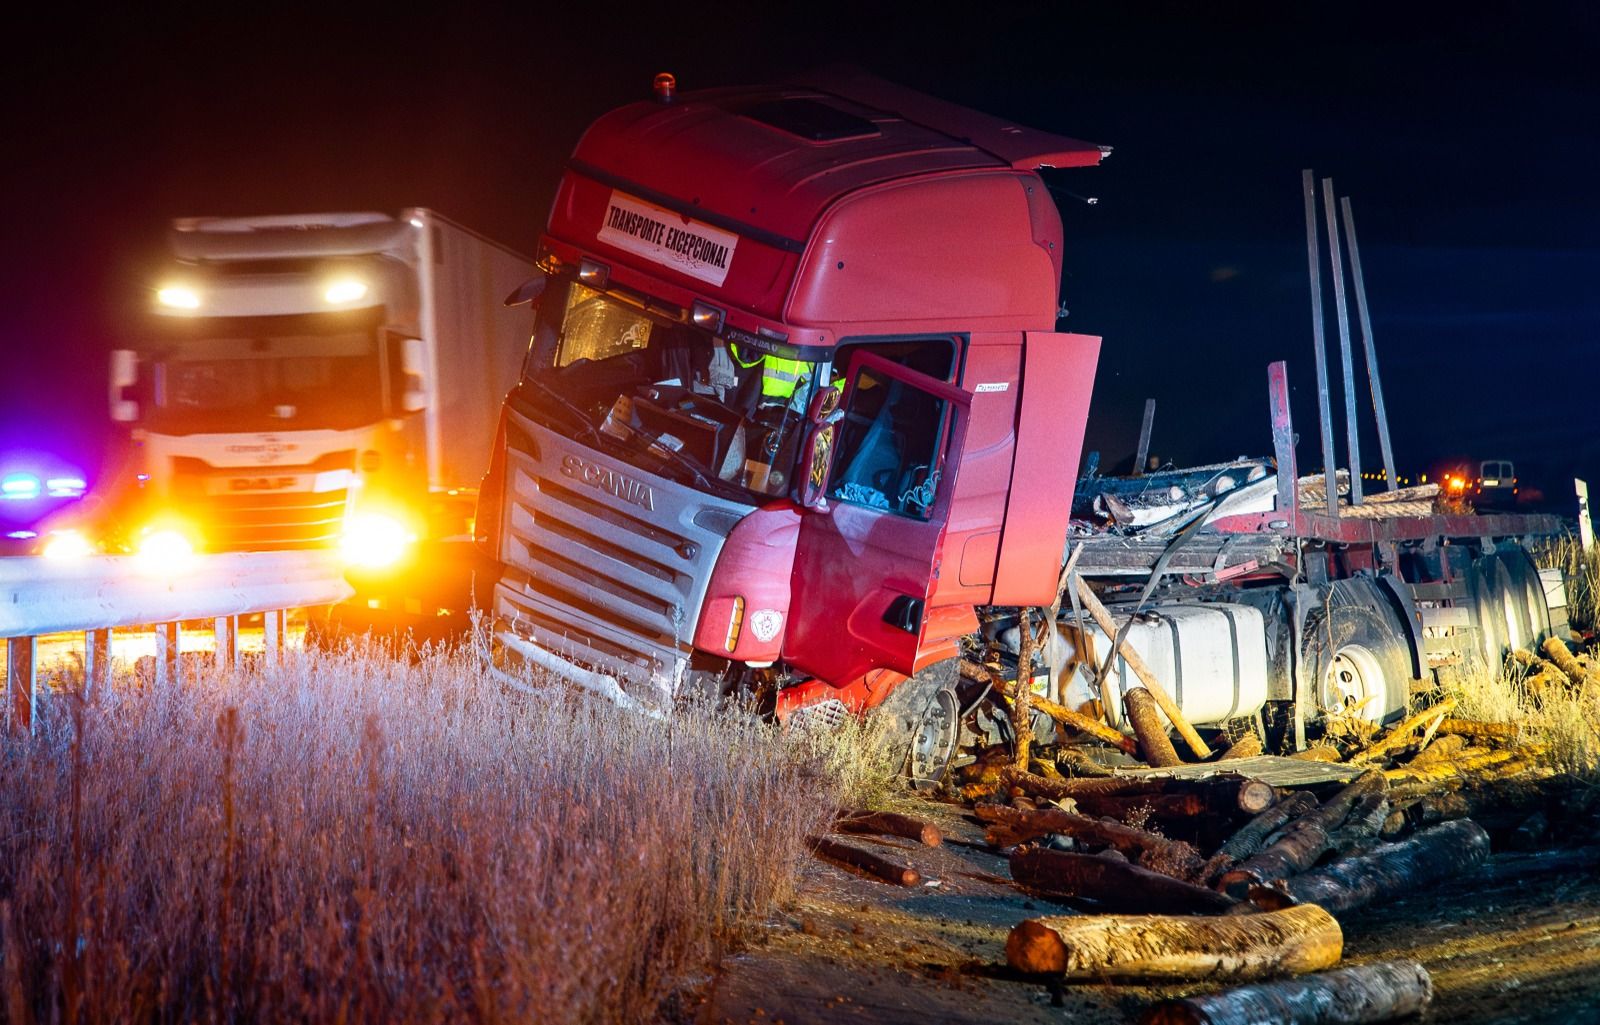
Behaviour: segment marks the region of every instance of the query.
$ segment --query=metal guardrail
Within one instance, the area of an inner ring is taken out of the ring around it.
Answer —
[[[94,556],[72,561],[32,557],[0,559],[0,638],[5,638],[7,669],[7,720],[12,729],[31,730],[37,695],[37,641],[39,636],[82,631],[85,635],[85,689],[109,683],[112,630],[135,626],[155,626],[157,681],[175,678],[179,670],[180,621],[213,620],[218,664],[230,664],[236,659],[238,616],[264,613],[267,652],[273,658],[282,650],[287,609],[336,604],[354,594],[330,552],[263,552],[197,555],[175,564],[153,564],[138,556]]]

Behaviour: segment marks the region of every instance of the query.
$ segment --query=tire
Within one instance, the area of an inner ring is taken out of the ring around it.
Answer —
[[[959,659],[949,659],[925,668],[899,684],[872,712],[874,717],[887,720],[885,743],[891,746],[891,755],[912,787],[919,790],[932,790],[942,781],[957,750],[960,731],[960,708],[957,696]]]
[[[1492,674],[1499,672],[1511,641],[1507,634],[1507,624],[1505,612],[1505,585],[1499,581],[1500,568],[1494,558],[1477,559],[1471,566],[1469,572],[1469,607],[1478,635],[1477,655],[1484,669]]]
[[[1403,622],[1389,598],[1375,582],[1366,579],[1340,580],[1321,589],[1312,607],[1306,612],[1301,635],[1301,685],[1309,687],[1309,718],[1318,719],[1354,709],[1353,714],[1376,723],[1387,723],[1406,714],[1413,668],[1410,642]]]
[[[1536,651],[1539,645],[1551,632],[1550,615],[1538,569],[1527,552],[1520,548],[1496,553],[1495,557],[1506,570],[1512,595],[1519,599],[1519,607],[1524,627],[1523,646]]]

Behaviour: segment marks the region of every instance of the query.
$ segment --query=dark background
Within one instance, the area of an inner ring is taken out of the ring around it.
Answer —
[[[0,256],[0,448],[48,448],[94,468],[105,439],[105,351],[130,340],[158,268],[164,223],[174,216],[432,207],[499,240],[532,250],[562,163],[585,124],[607,108],[647,96],[653,72],[672,69],[685,89],[770,79],[820,64],[846,62],[981,110],[1116,147],[1102,169],[1048,173],[1067,220],[1067,327],[1106,338],[1089,434],[1109,464],[1132,451],[1144,397],[1158,399],[1153,450],[1181,464],[1269,451],[1264,364],[1290,361],[1304,468],[1319,465],[1299,169],[1313,166],[1353,200],[1401,472],[1414,474],[1447,456],[1512,458],[1566,510],[1574,472],[1600,482],[1600,413],[1593,356],[1600,319],[1600,203],[1593,185],[1600,159],[1600,21],[1578,4],[1469,13],[1462,7],[1330,5],[804,5],[795,13],[660,2],[646,12],[589,3],[412,15],[390,8],[285,8],[246,15],[200,4],[8,25],[3,97],[5,231]],[[1364,462],[1378,464],[1369,424]]]

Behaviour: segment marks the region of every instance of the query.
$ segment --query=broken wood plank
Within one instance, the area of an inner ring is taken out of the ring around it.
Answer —
[[[834,824],[837,830],[850,833],[889,835],[912,840],[929,847],[938,847],[942,841],[942,835],[939,829],[931,823],[911,816],[892,812],[856,812],[840,819]]]
[[[1466,876],[1489,856],[1489,835],[1471,819],[1460,819],[1422,830],[1403,842],[1383,845],[1365,855],[1340,858],[1319,869],[1300,874],[1279,884],[1297,902],[1317,904],[1333,913],[1352,910],[1414,892],[1448,878]]]
[[[1019,847],[1010,857],[1010,874],[1023,887],[1050,897],[1089,899],[1117,912],[1182,914],[1197,913],[1220,913],[1234,906],[1236,901],[1218,892],[1131,864],[1094,855],[1062,852],[1035,847]]]
[[[1162,711],[1198,758],[1204,760],[1212,758],[1212,752],[1183,715],[1142,657],[1124,637],[1117,651],[1127,665],[1138,677]],[[1108,638],[1117,638],[1118,632],[1109,612],[1082,577],[1076,579],[1080,598],[1096,623]]]
[[[808,841],[815,855],[850,866],[886,882],[908,887],[919,885],[921,877],[916,869],[864,849],[822,837],[812,837]]]
[[[1025,920],[1012,929],[1006,944],[1007,959],[1012,968],[1032,974],[1049,974],[1070,981],[1114,980],[1143,982],[1197,980],[1244,981],[1276,975],[1308,973],[1337,964],[1342,952],[1342,934],[1335,918],[1315,904],[1303,904],[1280,911],[1238,916],[1100,915],[1050,916]]]
[[[1150,1009],[1140,1021],[1140,1025],[1251,1025],[1268,1022],[1278,1025],[1367,1025],[1420,1014],[1432,1000],[1432,981],[1426,969],[1417,961],[1403,960],[1354,966],[1287,979],[1255,984],[1218,993],[1166,1000]]]
[[[1031,699],[1032,705],[1063,727],[1085,734],[1122,750],[1131,755],[1138,755],[1138,749],[1133,739],[1126,736],[1098,720],[1038,695],[1033,695]]]

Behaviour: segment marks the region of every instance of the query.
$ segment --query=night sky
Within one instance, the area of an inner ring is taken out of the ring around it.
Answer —
[[[1319,463],[1299,169],[1312,166],[1353,200],[1400,466],[1413,473],[1447,456],[1506,457],[1562,500],[1576,471],[1600,483],[1600,388],[1593,359],[1600,326],[1600,70],[1600,18],[1580,5],[1503,6],[1498,14],[1356,5],[803,5],[804,15],[659,2],[644,16],[617,5],[536,3],[505,11],[411,17],[397,5],[335,11],[332,5],[247,16],[214,4],[11,25],[3,69],[5,244],[0,253],[0,445],[54,448],[93,468],[105,435],[105,351],[129,342],[159,259],[164,223],[173,216],[431,207],[518,248],[533,249],[562,163],[585,124],[610,107],[647,96],[652,73],[671,69],[685,89],[766,80],[819,65],[844,62],[996,115],[1116,147],[1101,169],[1047,173],[1067,223],[1067,327],[1106,338],[1089,434],[1109,463],[1132,450],[1144,397],[1158,399],[1153,449],[1182,464],[1269,452],[1264,365],[1281,357],[1291,364],[1303,467]],[[1376,465],[1378,449],[1369,423],[1363,454]]]

